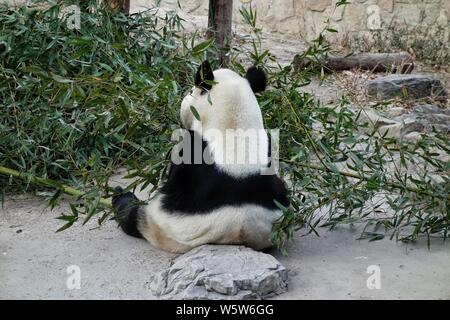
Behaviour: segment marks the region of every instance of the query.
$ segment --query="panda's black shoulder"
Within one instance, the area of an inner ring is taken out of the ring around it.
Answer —
[[[194,146],[191,144],[191,163],[172,164],[166,184],[161,188],[163,208],[169,212],[188,214],[202,214],[207,213],[225,206],[238,206],[246,204],[258,205],[270,209],[277,209],[274,199],[284,205],[288,205],[287,191],[283,181],[277,175],[268,175],[252,174],[242,177],[234,177],[219,169],[214,163],[210,164],[203,162],[196,164],[193,161]],[[208,146],[207,142],[202,139],[202,154],[208,154],[205,150]],[[189,134],[192,139],[199,138],[196,133],[190,131]]]

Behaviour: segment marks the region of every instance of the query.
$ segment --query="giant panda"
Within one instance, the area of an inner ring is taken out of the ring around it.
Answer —
[[[126,193],[119,187],[112,201],[116,216],[123,231],[132,236],[145,238],[154,247],[174,253],[184,253],[195,247],[205,244],[225,244],[244,245],[257,250],[264,250],[272,247],[270,236],[273,223],[283,215],[276,201],[284,206],[288,205],[288,194],[284,183],[273,170],[269,175],[264,171],[271,166],[271,150],[269,137],[264,129],[262,114],[254,93],[265,90],[267,79],[265,74],[260,68],[254,67],[249,68],[244,77],[229,69],[212,70],[209,62],[205,61],[199,67],[195,77],[195,85],[182,101],[180,111],[181,121],[186,131],[178,156],[183,157],[183,161],[172,161],[166,183],[156,191],[147,204],[142,205],[132,192]],[[240,161],[224,161],[229,155],[241,154]],[[194,155],[199,149],[204,157],[195,162]],[[252,130],[258,132],[258,137],[248,137]],[[258,161],[249,161],[250,157],[257,155]],[[230,137],[226,135],[229,131],[233,133]],[[183,141],[195,141],[187,144]],[[196,111],[195,115],[192,106]]]

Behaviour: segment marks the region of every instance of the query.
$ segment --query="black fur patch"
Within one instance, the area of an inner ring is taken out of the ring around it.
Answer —
[[[116,212],[116,219],[124,232],[129,235],[134,237],[143,238],[142,234],[141,234],[137,228],[137,221],[139,205],[140,202],[137,198],[133,193],[129,192],[123,194],[122,188],[118,187],[116,189],[117,194],[113,196],[112,200],[112,204]]]
[[[207,91],[211,90],[212,86],[209,82],[208,84],[207,81],[213,81],[214,79],[213,71],[208,61],[204,61],[199,67],[195,77],[195,86],[200,87],[203,91]]]
[[[163,195],[162,200],[163,208],[170,212],[178,212],[194,214],[203,213],[207,213],[224,206],[250,204],[259,205],[269,209],[277,209],[274,199],[286,207],[289,203],[285,186],[282,180],[275,175],[265,175],[255,174],[239,179],[231,176],[219,170],[215,164],[208,164],[204,163],[196,164],[183,164],[172,164],[169,174],[168,180],[161,190]],[[202,139],[195,132],[189,131],[191,137],[191,141],[194,141],[194,136],[197,135],[196,139]],[[191,163],[193,163],[193,154],[194,144],[191,142]],[[202,140],[202,151],[204,151],[208,143]]]
[[[253,66],[248,69],[246,73],[245,77],[249,82],[253,92],[255,93],[264,91],[266,87],[267,83],[267,78],[265,72],[261,69],[257,67]]]

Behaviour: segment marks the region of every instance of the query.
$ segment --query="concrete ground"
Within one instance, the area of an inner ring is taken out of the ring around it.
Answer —
[[[130,237],[122,233],[113,221],[107,221],[99,228],[95,219],[83,227],[79,223],[60,233],[54,233],[63,223],[54,217],[70,210],[66,201],[51,212],[42,199],[27,195],[6,197],[3,207],[0,206],[0,299],[155,299],[149,288],[150,276],[168,266],[175,255],[156,250],[143,240]],[[425,241],[414,244],[404,244],[386,239],[374,242],[358,241],[359,229],[341,228],[330,232],[322,230],[320,238],[314,235],[303,237],[297,235],[292,243],[288,245],[288,256],[283,256],[277,251],[272,252],[290,271],[289,292],[275,298],[286,299],[450,299],[450,242],[433,241],[429,251]],[[271,49],[283,64],[292,61],[294,54],[300,52],[304,46],[298,39],[279,40],[279,35],[265,35],[262,45]],[[342,93],[336,86],[319,86],[317,81],[304,89],[311,92],[323,102],[335,101]],[[74,265],[79,266],[81,273],[80,289],[68,290],[66,284],[69,276],[67,268]],[[379,266],[381,288],[369,290],[366,281],[372,276],[366,271],[374,266]],[[205,18],[189,17],[187,30],[193,30],[206,25]]]
[[[84,226],[76,225],[60,233],[54,233],[63,223],[55,218],[62,212],[68,212],[68,205],[64,202],[52,211],[46,208],[45,204],[40,198],[24,195],[6,198],[3,206],[0,210],[0,299],[155,299],[148,286],[151,275],[168,266],[174,255],[156,250],[143,240],[130,237],[124,234],[113,221],[106,221],[99,229],[95,220]],[[272,252],[290,271],[289,292],[274,298],[284,299],[450,299],[450,242],[434,241],[429,251],[426,242],[406,245],[387,240],[372,242],[355,239],[359,236],[358,229],[343,228],[329,232],[323,230],[320,238],[314,235],[303,237],[298,236],[288,247],[288,256],[283,256],[277,251]],[[69,290],[66,285],[69,275],[66,269],[72,265],[79,265],[81,273],[80,289]],[[366,283],[371,274],[367,273],[367,268],[372,265],[379,266],[381,288],[369,290]]]

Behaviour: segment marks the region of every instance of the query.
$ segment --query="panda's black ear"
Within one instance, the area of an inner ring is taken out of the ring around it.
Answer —
[[[212,82],[214,79],[214,74],[209,62],[207,60],[203,62],[202,63],[199,67],[195,77],[195,86],[199,87],[205,90],[209,90],[212,88],[212,84],[206,82]]]
[[[266,87],[267,83],[267,78],[265,72],[261,69],[257,67],[253,66],[247,70],[245,77],[248,80],[253,92],[255,93],[264,91]]]

